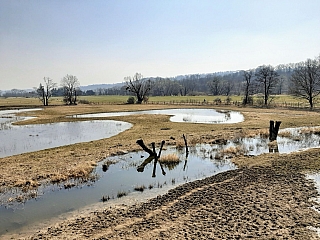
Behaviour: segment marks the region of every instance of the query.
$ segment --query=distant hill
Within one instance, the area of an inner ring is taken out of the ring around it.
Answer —
[[[106,89],[116,87],[120,87],[124,85],[124,83],[115,83],[113,84],[95,84],[84,86],[80,86],[80,89],[83,91],[91,90],[95,90],[100,88],[102,89]]]

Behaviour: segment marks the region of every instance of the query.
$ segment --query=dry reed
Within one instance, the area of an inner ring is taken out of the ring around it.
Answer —
[[[159,160],[159,162],[164,163],[179,163],[181,161],[177,155],[175,154],[169,154],[167,155],[161,156]]]

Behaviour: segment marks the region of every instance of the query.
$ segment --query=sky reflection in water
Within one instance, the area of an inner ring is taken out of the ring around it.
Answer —
[[[241,122],[245,119],[241,113],[233,111],[219,111],[212,109],[164,109],[162,110],[150,110],[144,111],[126,112],[104,113],[88,114],[74,115],[73,117],[83,118],[94,117],[103,117],[124,116],[142,114],[152,114],[173,115],[170,117],[170,121],[175,122],[198,123],[216,124],[229,123],[228,124]]]

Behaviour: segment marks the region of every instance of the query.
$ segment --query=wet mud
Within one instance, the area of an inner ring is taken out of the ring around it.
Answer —
[[[107,209],[92,213],[88,216],[66,221],[55,226],[40,231],[27,239],[165,239],[318,239],[315,232],[309,231],[308,227],[320,227],[320,215],[310,207],[315,204],[309,200],[318,195],[313,183],[302,174],[291,171],[276,170],[271,167],[255,167],[251,168],[243,168],[222,173],[200,180],[181,185],[165,194],[140,204]]]

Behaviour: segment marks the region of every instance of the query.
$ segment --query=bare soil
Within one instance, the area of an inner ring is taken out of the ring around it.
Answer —
[[[307,172],[320,170],[320,148],[291,154],[266,154],[255,157],[236,157],[232,159],[240,169],[220,174],[201,180],[179,186],[165,194],[138,205],[99,210],[75,219],[70,219],[44,229],[30,236],[19,236],[29,239],[190,239],[319,239],[307,226],[320,227],[320,214],[310,208],[314,203],[309,200],[317,195],[314,185],[302,175]],[[1,181],[0,192],[4,193],[14,187],[25,189],[36,189],[40,183],[54,181],[63,181],[69,178],[88,177],[97,162],[111,155],[139,149],[136,140],[142,138],[147,143],[155,142],[160,144],[161,140],[165,140],[167,145],[175,145],[182,141],[182,134],[187,135],[188,141],[194,143],[211,143],[237,137],[265,133],[269,126],[269,120],[282,121],[281,127],[320,126],[319,112],[293,111],[285,109],[268,109],[234,108],[232,110],[241,111],[245,117],[245,121],[237,124],[201,124],[173,123],[169,121],[169,116],[155,115],[140,115],[111,118],[129,122],[134,125],[131,129],[111,138],[9,157],[0,158],[1,169],[0,176]],[[151,106],[105,105],[97,106],[52,107],[33,114],[39,118],[24,122],[29,124],[75,120],[65,118],[66,115],[95,112],[112,111],[128,111],[173,107],[177,106]]]

